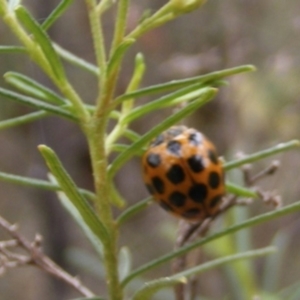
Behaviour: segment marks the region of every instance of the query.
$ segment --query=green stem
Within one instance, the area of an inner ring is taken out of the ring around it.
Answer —
[[[110,243],[103,245],[103,251],[108,289],[110,300],[121,300],[123,297],[118,272],[118,264],[117,245],[118,233],[116,225],[113,219],[110,203],[110,190],[107,178],[107,155],[105,149],[105,141],[107,124],[108,118],[107,107],[113,93],[116,76],[107,80],[107,69],[105,48],[104,39],[100,18],[97,13],[97,1],[93,0],[86,0],[86,4],[88,11],[97,64],[100,71],[98,82],[99,92],[97,99],[96,110],[92,118],[85,128],[87,138],[90,151],[94,178],[94,182],[97,198],[95,202],[95,207],[98,215],[109,233],[110,239]]]
[[[92,165],[94,176],[95,186],[97,198],[95,202],[96,211],[107,230],[110,236],[110,243],[103,245],[103,251],[104,261],[107,277],[107,283],[110,297],[109,300],[121,300],[123,296],[118,273],[118,261],[117,246],[118,232],[116,224],[113,219],[110,203],[110,191],[108,182],[106,168],[107,170],[107,162],[105,148],[105,130],[107,121],[105,117],[100,118],[94,118],[87,135],[88,139],[91,156]]]
[[[95,52],[97,64],[100,70],[101,78],[106,73],[106,56],[104,39],[100,18],[96,12],[97,2],[98,1],[92,0],[86,0],[86,4],[88,11],[92,36],[93,39]],[[102,88],[102,84],[100,83],[104,81],[102,79],[101,81],[99,76],[99,87]]]
[[[116,18],[116,22],[114,36],[111,48],[111,53],[110,57],[112,57],[112,55],[117,48],[122,42],[124,37],[124,34],[126,29],[127,15],[128,11],[129,3],[130,0],[119,0],[118,6],[118,10]]]
[[[171,2],[168,2],[156,12],[153,15],[146,19],[134,29],[131,33],[126,36],[126,38],[131,38],[135,39],[137,38],[147,31],[151,29],[159,26],[166,22],[171,20],[175,18],[175,16],[172,12],[172,4],[169,3]],[[163,20],[164,21],[159,21],[159,20]]]
[[[84,125],[89,122],[90,118],[90,114],[88,110],[85,106],[81,99],[70,83],[66,80],[61,81],[63,82],[57,83],[57,84],[64,96],[72,103],[74,111],[76,115],[80,120],[81,125],[82,129],[85,129]]]

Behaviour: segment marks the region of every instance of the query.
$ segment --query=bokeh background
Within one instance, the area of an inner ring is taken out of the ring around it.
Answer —
[[[254,64],[258,70],[254,73],[243,74],[230,78],[230,86],[222,87],[216,99],[185,121],[187,125],[197,128],[210,137],[218,147],[220,154],[229,160],[238,152],[251,153],[291,139],[300,138],[300,2],[296,0],[283,1],[277,0],[248,0],[214,1],[210,0],[201,9],[176,20],[143,36],[130,51],[126,57],[117,93],[123,93],[132,71],[133,59],[138,51],[145,55],[147,70],[143,86],[205,73],[242,64]],[[94,261],[95,254],[86,239],[73,221],[60,205],[53,193],[0,182],[0,214],[13,223],[17,222],[23,234],[32,239],[35,233],[40,233],[44,238],[43,246],[46,253],[69,272],[80,276],[85,284],[101,294],[103,287],[99,278],[103,269]],[[75,180],[82,188],[93,189],[86,141],[75,125],[52,116],[40,121],[0,132],[0,171],[42,179],[46,179],[47,170],[36,148],[37,144],[47,144],[56,151]],[[173,246],[178,221],[153,204],[146,210],[128,222],[122,230],[121,245],[128,245],[133,252],[133,265],[137,266],[171,250]],[[9,271],[0,278],[0,299],[45,300],[68,299],[79,296],[69,287],[32,267],[25,267]],[[300,261],[298,232],[300,228],[299,215],[294,214],[262,226],[252,232],[251,238],[255,247],[268,245],[277,233],[284,232],[286,249],[278,274],[278,285],[274,291],[298,282],[300,277]],[[49,33],[55,42],[87,60],[94,63],[94,56],[84,1],[74,1],[72,7],[54,24]],[[281,162],[281,167],[277,174],[262,182],[263,188],[278,191],[285,204],[298,201],[300,192],[300,152],[294,150],[277,157]],[[117,185],[130,205],[146,197],[147,193],[141,180],[140,162],[137,157],[125,166],[116,179]],[[24,55],[0,55],[1,86],[7,87],[1,76],[8,71],[17,71],[33,77],[49,87],[53,87],[47,78]],[[229,299],[234,299],[234,294],[226,284],[226,279],[221,269],[202,276],[201,293],[209,299],[222,299],[223,295],[228,295]],[[87,103],[93,103],[96,91],[95,77],[66,63],[69,78]],[[133,28],[145,9],[158,9],[166,0],[132,0],[129,16],[129,27]],[[43,21],[60,1],[23,0],[23,2],[39,21]],[[1,120],[27,113],[31,110],[0,97],[0,116]],[[133,129],[142,134],[169,115],[170,111],[165,110],[133,123]],[[0,40],[3,45],[18,44],[7,27],[0,21]],[[104,18],[104,29],[109,43],[112,34],[115,11],[111,9]],[[261,202],[244,209],[252,216],[270,210]],[[169,274],[169,265],[146,274],[145,279]],[[256,265],[258,282],[263,266],[263,262]],[[267,166],[270,160],[266,160],[253,167],[257,169]],[[157,299],[172,299],[171,294],[162,294]],[[0,230],[1,239],[9,238]],[[82,267],[83,262],[90,267]],[[138,101],[150,101],[145,98]]]

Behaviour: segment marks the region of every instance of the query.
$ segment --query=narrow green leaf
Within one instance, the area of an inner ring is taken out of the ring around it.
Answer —
[[[162,92],[173,89],[180,88],[193,84],[198,83],[206,83],[219,80],[229,76],[244,72],[254,71],[255,67],[251,65],[243,65],[245,66],[240,66],[232,68],[214,72],[207,74],[195,77],[179,80],[175,80],[162,84],[152,86],[138,90],[122,95],[115,99],[116,103],[119,103],[126,100],[143,96]]]
[[[132,99],[122,103],[122,106],[120,110],[120,117],[118,121],[114,127],[108,135],[106,139],[105,147],[108,154],[115,148],[114,144],[118,139],[124,135],[128,128],[127,124],[123,122],[124,118],[130,113],[133,107],[134,103],[134,99]],[[130,91],[135,90],[140,86],[145,71],[145,67],[144,58],[142,54],[138,53],[135,58],[134,70],[132,75],[127,86],[126,91]],[[112,109],[113,105],[111,105],[110,110]]]
[[[86,224],[95,235],[97,237],[103,242],[105,243],[109,242],[110,238],[108,233],[105,227],[97,216],[94,211],[89,204],[81,194],[73,181],[69,175],[64,168],[59,159],[56,155],[53,150],[43,144],[38,147],[45,160],[48,167],[63,191],[78,211]]]
[[[30,96],[49,102],[56,104],[62,105],[67,103],[66,99],[63,98],[53,91],[46,87],[29,77],[19,73],[15,72],[8,72],[4,74],[4,79],[10,84],[16,88]]]
[[[137,90],[140,86],[146,70],[146,66],[144,57],[141,53],[137,53],[135,57],[134,68],[133,73],[129,81],[129,83],[126,89],[126,93]],[[134,103],[134,99],[130,99],[122,103],[121,113],[122,115],[122,120],[132,111]]]
[[[130,251],[128,247],[123,247],[120,249],[119,256],[119,276],[120,280],[124,279],[129,273],[131,270],[132,260]]]
[[[99,76],[99,69],[96,65],[92,64],[77,56],[69,51],[54,43],[53,45],[59,56],[66,61],[75,66],[79,67],[84,70],[89,72],[97,77]]]
[[[134,142],[138,140],[138,138],[139,140],[141,136],[137,133],[129,129],[126,129],[125,133],[124,131],[124,136],[130,140],[130,141]]]
[[[16,93],[6,89],[0,88],[0,95],[1,95],[9,99],[17,102],[40,110],[44,110],[53,114],[70,119],[74,121],[78,121],[77,120],[76,116],[75,116],[68,111],[64,109],[61,107],[56,106],[40,101],[31,97],[25,96],[18,93]]]
[[[241,260],[247,259],[251,259],[262,256],[268,255],[274,253],[277,249],[274,247],[267,247],[265,248],[239,253],[232,255],[213,260],[194,267],[166,278],[162,278],[145,283],[145,286],[138,290],[134,296],[133,295],[133,300],[146,300],[151,299],[154,293],[162,289],[170,287],[175,285],[179,283],[186,283],[186,278],[226,264]]]
[[[2,130],[17,126],[18,126],[32,122],[36,120],[38,120],[49,115],[49,113],[44,111],[38,111],[36,112],[30,113],[25,115],[13,118],[8,119],[3,121],[0,121],[0,130]]]
[[[62,205],[73,218],[75,221],[81,228],[95,249],[101,259],[103,258],[103,249],[102,245],[97,237],[85,221],[75,205],[73,203],[66,195],[64,192],[58,191],[57,194],[58,198],[60,201]],[[50,179],[55,185],[56,181],[50,174],[50,175]]]
[[[191,100],[201,96],[202,94],[207,92],[210,88],[204,88],[202,83],[198,83],[187,87],[180,89],[173,93],[167,95],[138,107],[134,108],[121,122],[125,124],[130,123],[136,119],[156,110],[159,110],[171,106],[179,104],[183,102],[187,102]]]
[[[105,300],[105,298],[95,297],[89,297],[87,298],[81,298],[71,299],[74,300]]]
[[[97,14],[100,16],[107,10],[115,3],[115,0],[104,0],[100,2],[99,2],[96,8]]]
[[[111,58],[108,64],[107,71],[108,76],[114,71],[116,67],[120,65],[120,61],[121,61],[126,51],[135,41],[134,39],[128,39],[121,43]]]
[[[130,145],[117,143],[112,145],[111,150],[114,152],[123,152],[127,150],[129,146]],[[143,147],[141,150],[140,148],[140,152],[139,150],[135,155],[140,156],[145,152],[145,150]],[[1,122],[0,121],[0,126],[1,126]],[[1,127],[0,128],[1,130]]]
[[[186,277],[178,278],[173,279],[175,278],[165,277],[167,278],[162,278],[148,282],[146,282],[144,286],[133,295],[132,300],[151,300],[154,294],[160,290],[162,289],[169,288],[175,285],[180,284],[186,284],[187,282]]]
[[[145,272],[150,270],[175,258],[185,254],[192,250],[212,241],[222,237],[233,233],[249,227],[258,225],[264,222],[270,221],[288,214],[293,213],[300,211],[300,201],[292,204],[270,212],[251,218],[243,222],[236,224],[218,232],[209,236],[200,239],[179,249],[165,255],[164,255],[141,266],[135,270],[122,281],[122,285],[124,286],[128,283],[134,278],[140,275]]]
[[[117,219],[117,223],[119,226],[121,225],[129,219],[141,211],[145,209],[152,203],[153,199],[152,197],[149,197],[145,199],[141,201],[140,201],[126,209],[125,211],[121,213]]]
[[[112,151],[115,152],[124,152],[128,147],[128,145],[124,144],[113,144],[112,147]]]
[[[175,124],[188,115],[192,113],[201,106],[213,98],[216,93],[216,89],[211,88],[207,90],[207,92],[202,94],[200,98],[192,102],[187,104],[184,108],[179,111],[175,113],[153,128],[144,135],[136,142],[131,145],[123,152],[116,158],[110,166],[108,171],[108,175],[112,178],[122,165],[127,161],[133,156],[140,151],[140,149],[148,143],[152,139],[160,133]]]
[[[13,53],[11,54],[18,53],[25,53],[27,52],[25,48],[24,47],[16,46],[0,46],[0,54],[6,54],[6,53],[10,54]]]
[[[119,111],[115,110],[114,110],[110,112],[109,117],[116,120],[119,120],[120,116],[121,115]],[[93,110],[92,112],[95,112],[95,106]]]
[[[51,191],[57,191],[61,190],[61,187],[52,183],[48,181],[38,179],[22,176],[11,174],[9,174],[4,172],[0,172],[0,180],[6,182],[14,184],[23,186],[30,187],[38,188]],[[80,193],[85,197],[91,200],[95,200],[95,194],[87,190],[83,189],[79,189]]]
[[[244,187],[242,187],[240,186],[227,181],[226,182],[226,189],[228,193],[234,194],[241,197],[257,198],[258,196],[256,192]]]
[[[122,196],[121,196],[116,188],[113,183],[111,183],[110,188],[111,199],[110,200],[112,204],[119,208],[123,208],[125,206],[126,202]]]
[[[276,154],[281,152],[285,152],[286,151],[300,146],[300,141],[298,140],[293,140],[285,143],[281,143],[273,147],[246,156],[242,158],[231,161],[224,164],[224,169],[227,171],[231,169],[236,168],[245,164],[251,163],[256,161]]]
[[[39,45],[43,51],[46,59],[48,60],[50,68],[52,69],[53,73],[58,80],[64,78],[65,78],[65,73],[61,62],[54,48],[48,35],[30,14],[23,6],[18,6],[15,10],[16,14],[18,18],[24,25],[33,35],[36,41]]]
[[[189,277],[219,266],[223,265],[223,264],[232,262],[243,259],[251,259],[256,257],[268,255],[272,253],[276,252],[276,248],[272,246],[264,248],[255,250],[253,250],[239,253],[219,258],[189,269],[185,270],[170,277],[170,278],[174,279],[183,277]]]
[[[75,0],[62,0],[58,5],[51,13],[43,23],[41,26],[44,30],[48,30],[53,24],[66,10],[73,2]]]
[[[48,116],[52,114],[51,113],[44,111],[36,111],[38,112],[29,113],[18,117],[12,118],[2,121],[0,121],[0,130],[2,130],[17,126],[18,126],[32,122]],[[89,108],[89,106],[85,106],[87,107],[88,110]]]

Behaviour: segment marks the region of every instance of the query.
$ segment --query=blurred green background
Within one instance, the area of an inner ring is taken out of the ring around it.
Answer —
[[[228,160],[233,158],[237,152],[251,153],[291,139],[300,138],[300,2],[296,0],[283,1],[279,0],[233,0],[229,1],[208,1],[202,9],[182,17],[143,36],[127,54],[117,93],[123,93],[131,75],[133,58],[138,51],[145,55],[147,67],[144,86],[200,74],[243,64],[254,64],[258,69],[256,73],[238,75],[230,79],[230,86],[222,87],[215,100],[193,115],[186,123],[205,133],[217,145],[220,154]],[[85,253],[94,255],[88,241],[57,201],[55,194],[0,182],[1,195],[0,202],[0,214],[13,223],[18,222],[23,234],[32,239],[36,231],[44,236],[44,251],[72,274],[78,274],[85,284],[101,294],[103,289],[98,276],[102,271],[93,260],[84,262],[91,266],[83,269],[81,265]],[[45,179],[47,170],[36,148],[38,144],[47,144],[56,151],[75,180],[81,187],[93,189],[87,147],[83,136],[76,126],[54,116],[34,123],[0,132],[0,171]],[[122,230],[121,245],[129,245],[133,253],[133,265],[136,266],[172,249],[178,221],[153,204],[151,207],[128,222]],[[68,299],[79,296],[66,285],[32,267],[24,267],[9,271],[0,278],[0,299],[45,300]],[[299,215],[293,215],[261,226],[250,233],[254,247],[267,246],[279,231],[285,238],[286,251],[277,272],[279,284],[274,287],[275,292],[300,280],[300,258],[298,232],[300,228]],[[75,1],[71,8],[48,32],[55,42],[89,61],[94,62],[92,44],[84,1]],[[299,151],[294,150],[280,156],[281,166],[278,173],[261,183],[264,189],[275,190],[281,193],[284,205],[299,200],[300,188],[300,166]],[[130,205],[148,196],[141,179],[140,162],[137,157],[124,167],[116,179],[119,189]],[[226,273],[222,269],[202,275],[200,286],[201,294],[209,299],[223,299],[224,294],[234,300],[234,293],[226,282]],[[52,84],[24,55],[0,55],[0,72],[15,71],[23,73],[52,88]],[[96,91],[96,79],[73,66],[66,65],[70,79],[87,103],[93,103]],[[129,18],[129,28],[133,28],[145,9],[156,9],[168,1],[154,0],[132,0]],[[43,21],[60,1],[23,0],[23,2],[39,21]],[[1,120],[27,113],[30,109],[0,98],[0,116]],[[165,110],[134,123],[133,128],[142,134],[168,115],[170,111]],[[112,9],[104,17],[104,29],[109,43],[112,33],[116,13]],[[5,25],[0,22],[0,39],[2,45],[10,45],[18,43]],[[260,202],[242,210],[248,210],[250,217],[270,209]],[[146,274],[145,279],[169,274],[169,265]],[[256,270],[258,285],[262,284],[263,260],[258,260],[252,265]],[[267,166],[270,160],[265,160],[253,168],[258,169]],[[157,299],[172,299],[171,293],[161,294]],[[1,239],[9,238],[0,230]],[[7,87],[1,76],[1,86]],[[150,101],[145,98],[138,101]]]

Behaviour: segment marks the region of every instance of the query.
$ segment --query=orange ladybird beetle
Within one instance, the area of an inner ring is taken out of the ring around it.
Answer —
[[[218,212],[225,191],[224,178],[224,174],[222,164],[218,157],[214,146],[203,134],[192,128],[188,128],[184,126],[174,126],[161,134],[153,140],[142,158],[144,181],[148,190],[155,200],[166,210],[177,216],[190,221],[202,221],[207,217],[212,216]]]

